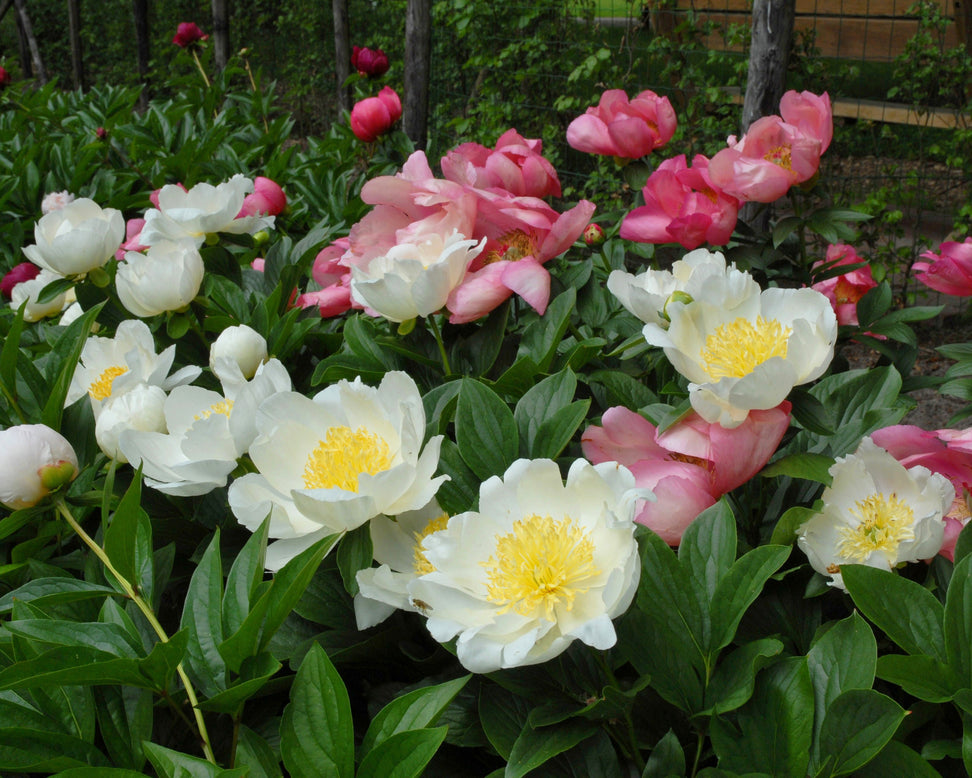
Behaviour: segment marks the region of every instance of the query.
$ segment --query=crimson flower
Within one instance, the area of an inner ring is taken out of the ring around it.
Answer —
[[[351,64],[361,76],[372,78],[378,77],[386,73],[389,68],[389,58],[382,49],[378,48],[373,49],[365,47],[354,46],[351,57]]]
[[[391,87],[385,86],[377,96],[366,98],[356,103],[351,112],[351,128],[357,138],[364,142],[372,142],[389,131],[394,123],[402,116],[402,108],[400,98]]]
[[[199,41],[203,41],[208,40],[209,36],[202,31],[194,22],[183,22],[178,25],[177,32],[172,41],[176,45],[182,48],[186,48]]]

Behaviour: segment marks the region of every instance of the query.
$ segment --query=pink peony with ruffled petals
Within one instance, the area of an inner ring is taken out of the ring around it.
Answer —
[[[915,277],[931,289],[947,294],[965,297],[972,296],[972,237],[967,237],[963,243],[951,241],[943,242],[939,247],[940,255],[929,251],[920,255],[927,260],[914,263]]]
[[[529,196],[541,198],[549,196],[560,197],[562,192],[558,176],[553,166],[541,153],[542,141],[535,139],[525,139],[512,128],[497,139],[494,149],[490,149],[478,143],[464,143],[447,153],[441,160],[442,173],[446,179],[465,185],[486,189],[502,189],[515,196]]]
[[[823,293],[829,300],[837,316],[838,325],[858,325],[857,303],[868,291],[876,286],[869,265],[814,283],[811,288]],[[814,270],[823,266],[840,266],[858,264],[864,261],[852,246],[844,244],[833,244],[828,247],[824,260],[814,264]]]
[[[566,134],[568,145],[582,152],[626,158],[639,158],[664,145],[672,138],[677,127],[677,116],[667,97],[661,97],[648,89],[629,100],[623,89],[606,90],[601,97],[598,105],[587,109],[586,113],[574,119],[568,127]]]
[[[708,171],[709,161],[704,155],[697,155],[688,168],[684,154],[663,161],[648,179],[643,189],[645,205],[637,208],[625,215],[620,228],[620,237],[624,239],[655,244],[677,242],[690,251],[706,243],[713,245],[725,245],[729,240],[736,225],[739,203],[735,198],[722,192],[712,183]]]

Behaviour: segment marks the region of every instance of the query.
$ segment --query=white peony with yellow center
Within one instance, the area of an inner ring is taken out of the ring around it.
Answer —
[[[253,531],[270,515],[269,536],[279,539],[267,549],[267,569],[277,569],[317,540],[329,534],[355,529],[381,514],[395,515],[421,508],[431,501],[445,476],[435,476],[442,436],[433,437],[422,449],[426,414],[415,382],[403,372],[389,372],[377,388],[344,380],[326,388],[312,400],[291,391],[273,395],[261,404],[256,415],[257,436],[248,451],[259,472],[246,475],[230,484],[229,504],[240,523]]]
[[[633,521],[635,503],[647,494],[636,488],[632,473],[615,462],[592,465],[583,459],[574,461],[564,484],[558,465],[550,460],[517,460],[502,477],[492,477],[480,486],[479,510],[453,516],[445,528],[427,535],[421,542],[428,568],[407,587],[413,606],[428,616],[427,627],[440,643],[458,636],[456,647],[459,660],[471,672],[485,672],[543,662],[563,652],[575,638],[602,651],[613,646],[617,638],[611,619],[624,612],[632,600],[641,574]]]
[[[690,381],[689,390],[692,407],[708,422],[732,429],[745,421],[749,411],[775,408],[785,399],[793,387],[815,380],[826,371],[833,357],[837,331],[836,316],[827,298],[816,290],[772,288],[762,291],[754,283],[740,295],[738,285],[727,283],[709,284],[688,302],[672,302],[667,309],[671,322],[667,329],[652,323],[645,324],[643,334],[650,344],[662,347],[673,366]]]
[[[189,383],[201,373],[201,368],[189,365],[169,375],[175,356],[175,345],[170,346],[160,354],[156,354],[153,336],[147,325],[140,320],[128,320],[120,323],[113,338],[90,336],[84,344],[64,405],[69,405],[88,395],[96,420],[106,402],[142,384],[156,385],[166,392],[178,386]]]
[[[798,544],[816,571],[831,578],[832,586],[844,588],[840,567],[845,564],[859,564],[890,570],[903,563],[932,557],[941,549],[944,535],[944,516],[951,507],[955,489],[946,477],[919,466],[906,468],[869,438],[864,438],[855,454],[838,459],[830,470],[834,483],[823,492],[823,509],[798,529]]]

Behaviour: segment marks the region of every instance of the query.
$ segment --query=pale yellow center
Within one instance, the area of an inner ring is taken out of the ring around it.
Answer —
[[[447,513],[443,513],[430,521],[422,531],[413,533],[415,541],[413,570],[416,575],[423,575],[434,572],[436,569],[427,558],[422,547],[422,543],[426,537],[435,532],[445,529],[448,523],[450,517]]]
[[[195,420],[205,419],[210,417],[214,413],[229,417],[231,413],[234,403],[234,401],[230,399],[225,399],[212,405],[210,408],[203,411],[194,417]]]
[[[377,434],[369,432],[364,426],[352,431],[347,425],[329,428],[324,438],[308,457],[303,473],[304,486],[308,489],[336,488],[357,493],[359,476],[364,473],[371,475],[390,469],[392,464],[387,442]]]
[[[590,536],[568,516],[560,520],[534,514],[515,522],[510,533],[496,537],[495,553],[483,565],[487,571],[487,600],[502,606],[499,613],[505,613],[511,609],[522,616],[533,616],[540,610],[546,620],[553,621],[555,608],[563,603],[571,611],[576,596],[589,590],[592,581],[600,574],[593,560],[594,546]]]
[[[843,560],[859,563],[864,562],[874,551],[883,551],[894,557],[899,544],[904,541],[914,539],[913,523],[915,518],[912,509],[893,493],[888,498],[879,492],[859,502],[849,512],[861,522],[855,527],[843,527],[838,530],[837,553]]]
[[[114,379],[128,370],[127,367],[115,365],[107,368],[101,374],[98,379],[89,385],[88,392],[91,397],[96,400],[102,401],[110,397]]]
[[[765,320],[759,315],[754,323],[741,317],[730,323],[721,325],[707,337],[701,355],[707,373],[713,380],[728,377],[742,377],[748,375],[759,365],[773,357],[786,357],[788,341],[793,328],[783,326],[775,319]]]
[[[764,159],[780,166],[792,172],[791,149],[790,145],[781,145],[771,149],[764,155]]]
[[[517,261],[536,252],[536,241],[524,231],[517,229],[506,234],[498,239],[496,247],[489,251],[485,259],[486,264],[502,261]]]

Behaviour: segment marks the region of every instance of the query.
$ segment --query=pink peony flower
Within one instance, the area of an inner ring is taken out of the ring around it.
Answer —
[[[389,68],[389,60],[384,51],[379,48],[371,49],[372,48],[354,46],[351,57],[351,64],[362,77],[378,77],[386,73]]]
[[[583,152],[626,158],[639,158],[664,145],[672,138],[677,127],[676,114],[667,97],[661,97],[647,89],[629,101],[624,90],[607,90],[602,94],[598,106],[588,108],[585,114],[573,120],[567,130],[566,137],[570,146]]]
[[[20,283],[36,278],[40,271],[39,267],[31,262],[21,262],[15,266],[5,274],[0,282],[0,293],[4,299],[11,300],[13,287]]]
[[[306,292],[297,297],[295,304],[299,307],[318,307],[321,316],[326,318],[343,314],[352,307],[350,288],[351,273],[347,267],[342,264],[342,258],[349,249],[349,238],[340,238],[330,245],[321,250],[315,258],[312,268],[312,276],[315,282],[321,286],[320,290]]]
[[[130,251],[143,252],[149,247],[141,243],[141,232],[145,224],[145,219],[141,218],[134,218],[126,221],[126,236],[125,241],[115,253],[115,256],[118,261],[124,261],[126,252]]]
[[[751,412],[744,423],[730,430],[708,423],[692,411],[659,435],[655,426],[638,414],[623,407],[609,408],[602,417],[602,427],[590,426],[582,434],[582,447],[585,457],[594,463],[616,461],[632,470],[638,487],[651,489],[657,499],[641,504],[635,520],[649,527],[670,545],[677,546],[686,528],[701,512],[715,503],[721,496],[751,479],[773,455],[790,423],[790,403],[786,401],[776,408]]]
[[[382,135],[388,132],[394,124],[402,115],[402,108],[400,98],[391,87],[385,86],[376,97],[365,98],[354,105],[351,112],[351,127],[356,137],[363,142],[372,142]]]
[[[928,431],[914,425],[895,425],[872,432],[871,439],[907,468],[919,465],[948,478],[955,490],[955,497],[951,508],[945,517],[945,537],[943,545],[938,553],[953,561],[956,538],[970,519],[969,494],[972,489],[972,429],[956,430],[947,429]]]
[[[10,73],[4,68],[0,65],[0,89],[6,88],[8,86],[12,83],[12,77]]]
[[[541,155],[542,141],[535,139],[525,139],[512,129],[501,136],[492,150],[477,143],[462,144],[446,154],[440,161],[444,177],[457,183],[484,189],[501,189],[515,196],[529,196],[541,198],[549,196],[558,197],[563,193],[556,171],[551,163]]]
[[[200,41],[208,40],[209,36],[202,31],[194,22],[183,22],[178,25],[177,32],[171,41],[176,45],[182,48],[186,48]]]
[[[925,252],[920,256],[930,261],[921,261],[914,263],[915,277],[931,289],[947,294],[961,296],[972,296],[972,237],[967,237],[963,243],[948,241],[941,244],[939,249],[941,253]]]
[[[707,242],[712,245],[725,245],[729,240],[736,225],[739,202],[733,197],[724,193],[713,184],[708,173],[709,160],[701,154],[693,159],[691,168],[687,167],[685,154],[663,161],[649,178],[643,189],[645,205],[634,209],[623,218],[619,234],[624,239],[650,243],[662,243],[677,242],[690,251]]]
[[[543,265],[549,260],[562,254],[581,236],[595,209],[594,203],[583,200],[562,215],[541,199],[526,197],[514,197],[485,190],[471,190],[476,196],[476,220],[470,236],[475,239],[487,238],[486,247],[470,267],[464,280],[450,294],[447,304],[451,323],[467,323],[483,317],[516,292],[541,315],[545,312],[550,294],[550,274]]]
[[[41,212],[45,215],[54,211],[60,210],[75,200],[75,196],[67,190],[58,192],[51,192],[45,195],[41,203]]]
[[[869,265],[815,283],[810,287],[825,295],[830,301],[840,325],[858,325],[857,303],[868,291],[876,286]],[[833,244],[828,247],[825,259],[814,264],[813,268],[817,269],[823,266],[832,267],[855,264],[865,261],[858,255],[853,247],[843,244]]]
[[[728,140],[729,147],[717,153],[709,163],[708,171],[712,182],[723,191],[743,201],[772,202],[783,196],[791,186],[807,181],[816,174],[821,156],[832,138],[832,114],[828,95],[817,96],[807,92],[798,94],[792,91],[785,94],[781,103],[791,121],[776,115],[762,117],[751,125],[748,132],[738,142],[733,135]]]
[[[238,217],[264,215],[275,216],[283,212],[287,205],[287,198],[281,187],[271,179],[259,176],[254,179],[254,191],[245,197]]]

